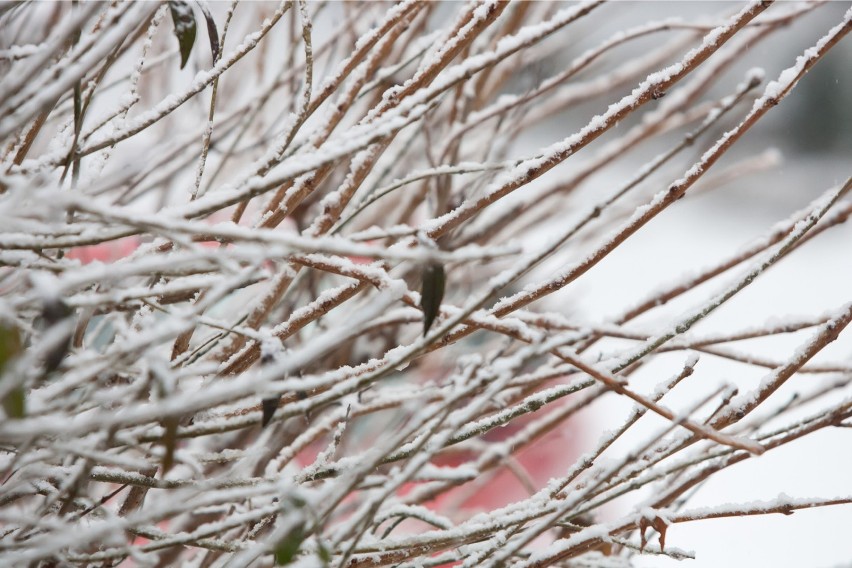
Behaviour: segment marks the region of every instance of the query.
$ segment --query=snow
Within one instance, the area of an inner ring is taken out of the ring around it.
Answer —
[[[121,14],[120,19],[103,34],[87,36],[76,46],[77,50],[83,52],[81,56],[66,66],[58,77],[53,78],[49,86],[31,86],[16,95],[22,101],[12,114],[0,119],[0,138],[6,139],[19,124],[30,119],[44,106],[57,99],[71,88],[74,82],[81,78],[90,67],[102,60],[124,39],[128,36],[141,20],[152,14],[156,8],[153,4],[139,4],[126,7],[126,14]],[[100,41],[89,49],[89,43],[95,36]],[[125,9],[120,6],[115,11],[119,12]],[[38,88],[37,95],[34,91],[34,87]]]
[[[598,4],[509,4],[482,1],[451,6],[451,18],[412,0],[391,6],[298,5],[290,31],[284,2],[272,13],[241,4],[226,45],[237,45],[217,65],[192,76],[158,53],[166,5],[79,5],[41,38],[22,27],[19,43],[5,50],[12,73],[0,79],[0,131],[9,132],[0,178],[0,348],[13,347],[0,389],[6,419],[0,423],[0,467],[10,472],[0,496],[7,543],[0,564],[154,562],[159,549],[181,550],[179,562],[203,563],[211,547],[224,563],[251,564],[288,536],[300,536],[299,566],[319,565],[326,547],[338,562],[416,565],[422,560],[476,566],[546,566],[602,542],[637,548],[637,526],[670,527],[666,551],[648,545],[649,557],[587,553],[569,560],[583,566],[668,561],[689,556],[668,543],[694,546],[682,527],[727,517],[820,515],[816,528],[850,500],[846,485],[820,482],[843,470],[843,429],[831,427],[849,402],[848,324],[852,317],[841,256],[825,249],[852,207],[840,185],[778,224],[786,184],[807,200],[803,184],[766,183],[766,154],[742,158],[715,178],[711,168],[847,29],[835,26],[785,72],[753,55],[762,34],[792,12],[783,10],[724,43],[729,32],[762,8],[753,3],[721,25],[661,20],[619,30]],[[419,271],[428,262],[445,264],[449,278],[440,316],[423,337]],[[721,210],[708,205],[736,174],[770,190],[759,220],[731,229],[749,205],[742,185]],[[754,59],[777,77],[743,118],[729,118],[765,73],[753,67],[733,92],[726,80],[728,65],[750,66]],[[70,89],[77,83],[95,98],[83,124],[81,162],[61,181],[76,126]],[[696,123],[724,134],[701,144],[693,162],[664,150],[693,137]],[[77,247],[110,245],[123,236],[133,252],[84,265]],[[126,37],[137,37],[98,84],[95,70]],[[52,109],[24,162],[17,159],[44,105]],[[588,158],[581,150],[629,117],[630,125]],[[60,300],[75,312],[53,324],[43,308]],[[221,76],[215,118],[201,91]],[[779,140],[787,155],[783,176],[798,168],[799,153]],[[260,428],[265,402],[280,396],[273,422]],[[661,47],[641,56],[627,40],[642,38]],[[788,476],[822,463],[805,487]],[[45,66],[29,83],[16,72],[32,62]],[[591,527],[553,529],[588,512]],[[760,479],[758,490],[729,495],[743,480]],[[552,113],[567,101],[584,101],[563,118]],[[815,172],[806,185],[822,185],[835,169]],[[304,45],[300,23],[316,35],[317,45]],[[203,175],[205,163],[223,173],[221,183]],[[675,57],[698,33],[706,34],[692,50]],[[7,14],[46,9],[36,3],[16,7]],[[240,222],[225,208],[245,203]],[[656,33],[671,25],[687,40]],[[823,545],[813,558],[839,558]],[[209,155],[200,156],[199,137],[210,141]],[[19,391],[24,394],[25,415],[14,409]],[[537,178],[556,166],[551,185]],[[431,220],[436,201],[448,214]],[[236,72],[257,82],[231,83]],[[274,58],[293,53],[287,66]]]
[[[13,45],[5,49],[0,50],[0,59],[12,60],[21,59],[34,55],[46,48],[45,44],[26,44],[22,45]]]
[[[247,36],[242,43],[225,56],[221,57],[211,70],[197,72],[190,87],[180,94],[174,93],[165,97],[152,109],[139,115],[132,121],[119,128],[108,137],[99,137],[92,134],[84,134],[82,139],[86,140],[81,150],[81,154],[87,154],[111,145],[117,141],[125,139],[141,131],[164,117],[186,102],[191,97],[204,89],[244,55],[253,49],[291,5],[282,1],[271,18],[267,18],[261,25],[261,29]]]
[[[797,57],[794,65],[785,69],[776,80],[769,83],[765,88],[763,96],[755,101],[753,109],[757,109],[764,105],[768,102],[779,98],[795,85],[807,67],[819,58],[820,54],[832,38],[839,36],[842,31],[852,20],[852,7],[844,15],[844,21],[836,25],[818,41],[816,45],[809,48],[801,55]]]

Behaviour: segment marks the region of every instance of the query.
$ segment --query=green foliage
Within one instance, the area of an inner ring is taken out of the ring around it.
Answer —
[[[295,558],[301,545],[305,538],[304,527],[300,524],[295,527],[277,543],[273,553],[276,566],[285,565],[291,563]]]
[[[20,354],[22,345],[19,329],[11,326],[0,324],[0,379],[4,376],[11,362]],[[3,397],[2,404],[7,417],[12,418],[20,418],[26,415],[26,392],[22,386],[16,386]]]

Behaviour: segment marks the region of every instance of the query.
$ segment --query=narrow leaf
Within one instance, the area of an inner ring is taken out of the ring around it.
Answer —
[[[274,559],[276,565],[284,565],[288,564],[294,560],[305,537],[302,525],[297,525],[293,530],[286,535],[279,541],[274,550]]]
[[[178,40],[181,57],[181,61],[180,68],[183,69],[187,62],[196,37],[197,29],[195,18],[192,9],[188,3],[182,0],[170,0],[169,6],[174,26],[174,33]]]
[[[206,22],[208,37],[211,49],[212,57],[214,64],[217,62],[220,50],[218,33],[215,22],[209,9],[206,2],[200,0],[196,0],[196,4],[198,5],[202,12]]]
[[[660,550],[664,552],[665,546],[666,533],[668,526],[668,522],[660,516],[656,516],[652,519],[644,518],[641,519],[639,524],[640,536],[640,552],[642,552],[647,544],[648,540],[645,534],[647,528],[652,527],[659,533]]]
[[[657,517],[653,524],[654,528],[658,531],[659,535],[659,540],[661,552],[665,550],[665,545],[666,533],[668,526],[667,521],[660,517]]]
[[[52,299],[45,302],[41,314],[45,327],[47,328],[57,325],[73,315],[73,313],[69,306],[62,301],[57,299]],[[69,352],[71,345],[71,334],[69,330],[68,335],[49,350],[45,356],[44,361],[44,375],[48,375],[58,369],[65,357]]]
[[[281,399],[281,395],[275,397],[262,399],[261,405],[262,407],[262,427],[266,427],[272,419]]]
[[[644,552],[644,550],[647,544],[646,531],[650,524],[646,518],[642,518],[639,523],[640,541],[640,553]]]
[[[22,344],[19,330],[17,328],[0,324],[0,377],[2,377],[13,359],[19,355],[22,349]],[[5,413],[8,418],[21,418],[25,416],[26,412],[26,393],[23,387],[19,385],[11,389],[2,399],[2,403]]]
[[[328,547],[324,543],[320,542],[318,544],[317,553],[318,557],[322,562],[324,566],[328,566],[332,558],[331,553]]]
[[[12,360],[20,354],[21,350],[21,339],[19,330],[17,328],[0,323],[0,375],[1,377],[5,369]]]
[[[421,302],[421,308],[424,313],[424,326],[423,335],[425,336],[433,323],[439,312],[445,289],[445,272],[442,265],[433,263],[424,267],[422,275]]]

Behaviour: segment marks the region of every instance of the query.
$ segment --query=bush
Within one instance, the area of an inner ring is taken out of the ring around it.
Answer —
[[[808,497],[701,507],[689,505],[697,488],[733,467],[820,431],[850,424],[849,363],[813,361],[852,322],[852,303],[808,317],[784,317],[702,335],[692,329],[805,243],[848,219],[848,178],[757,238],[719,257],[699,251],[688,275],[666,280],[647,297],[627,272],[603,289],[615,315],[584,310],[578,294],[600,263],[631,244],[668,209],[674,216],[697,195],[780,165],[775,152],[748,155],[744,140],[850,30],[850,10],[767,82],[761,69],[741,70],[761,43],[796,36],[799,22],[836,5],[713,4],[711,16],[664,20],[628,4],[475,1],[443,4],[405,0],[399,3],[11,3],[0,7],[0,152],[0,344],[2,563],[7,566],[227,565],[372,566],[628,566],[644,555],[690,558],[667,534],[668,527],[697,520],[779,513],[850,502],[850,497]],[[754,384],[704,374],[696,354],[760,374]],[[750,339],[773,341],[796,333],[797,347],[775,346],[769,358],[728,345]],[[644,267],[661,252],[647,245],[633,249]]]

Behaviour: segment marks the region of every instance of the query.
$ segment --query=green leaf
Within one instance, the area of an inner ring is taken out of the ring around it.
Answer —
[[[5,395],[2,402],[5,413],[8,418],[23,418],[26,414],[26,394],[24,388],[21,386],[17,386]]]
[[[19,329],[4,324],[0,324],[0,377],[9,362],[21,353],[21,339]]]
[[[279,541],[274,550],[274,559],[276,565],[285,565],[293,561],[296,556],[301,545],[305,538],[304,529],[303,525],[297,525],[293,530],[286,535]]]
[[[422,275],[421,302],[421,307],[424,313],[424,324],[423,335],[425,336],[433,323],[439,312],[445,289],[445,272],[442,265],[433,263],[424,267]]]
[[[324,543],[320,542],[318,544],[317,554],[319,558],[325,566],[328,566],[332,559],[331,552],[327,546]]]
[[[19,330],[17,328],[0,324],[0,376],[2,376],[11,361],[21,353],[22,348],[22,344]],[[2,403],[5,413],[8,418],[21,418],[25,416],[26,412],[26,393],[23,387],[19,385],[11,389],[3,398]]]
[[[180,68],[183,69],[187,62],[195,40],[197,31],[197,27],[194,15],[192,9],[188,3],[182,0],[170,0],[169,6],[174,26],[174,33],[178,40],[181,57],[181,61]]]

